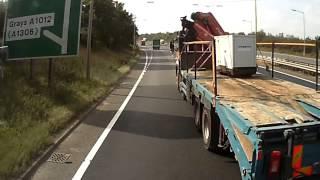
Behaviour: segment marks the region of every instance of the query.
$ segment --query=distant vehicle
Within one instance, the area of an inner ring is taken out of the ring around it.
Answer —
[[[157,40],[153,40],[153,49],[156,50],[160,50],[160,48],[161,44],[160,39],[155,39]]]
[[[165,44],[165,40],[161,39],[160,40],[161,45],[164,45]]]
[[[146,45],[146,41],[145,40],[141,40],[141,46],[145,46]]]
[[[141,46],[146,46],[146,44],[147,38],[142,38],[141,42]]]

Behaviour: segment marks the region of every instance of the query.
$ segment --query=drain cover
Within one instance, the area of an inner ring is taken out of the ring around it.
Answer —
[[[49,159],[47,160],[48,162],[59,163],[66,163],[66,161],[70,158],[71,154],[61,153],[53,153]]]

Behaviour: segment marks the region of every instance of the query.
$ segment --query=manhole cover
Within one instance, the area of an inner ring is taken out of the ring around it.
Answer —
[[[69,158],[70,158],[71,154],[61,153],[53,153],[49,159],[47,160],[48,162],[59,163],[66,163]]]

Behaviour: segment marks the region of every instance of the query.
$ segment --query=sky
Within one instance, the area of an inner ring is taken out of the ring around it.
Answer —
[[[136,18],[136,22],[140,34],[146,33],[167,32],[173,32],[181,29],[180,17],[187,16],[190,18],[191,13],[196,11],[207,12],[212,12],[226,32],[244,32],[246,33],[255,31],[255,15],[254,0],[117,0],[124,3],[126,10],[133,14]],[[306,36],[313,38],[320,35],[320,0],[257,0],[258,31],[262,29],[273,34],[277,34],[281,33],[293,35],[303,38],[303,15],[293,11],[290,9],[296,9],[304,12],[306,21]],[[154,3],[147,3],[151,1]]]

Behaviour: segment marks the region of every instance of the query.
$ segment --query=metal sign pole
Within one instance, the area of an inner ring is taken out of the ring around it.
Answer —
[[[319,74],[319,42],[320,41],[316,40],[316,90],[317,92],[319,88],[318,87],[318,83],[319,79],[318,74],[319,76],[318,72]]]
[[[92,31],[93,17],[94,13],[93,8],[94,4],[94,0],[91,0],[90,4],[89,17],[88,31],[87,42],[87,70],[86,74],[87,76],[87,80],[90,80],[91,68],[91,54],[92,38]]]
[[[30,59],[30,80],[33,80],[33,59]]]
[[[52,84],[52,80],[53,70],[52,71],[53,67],[53,59],[51,58],[50,57],[49,62],[48,77],[48,88],[51,88]]]

